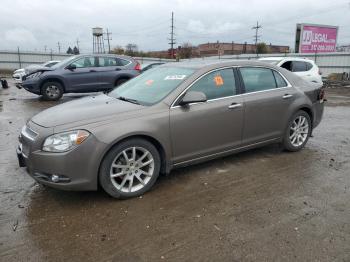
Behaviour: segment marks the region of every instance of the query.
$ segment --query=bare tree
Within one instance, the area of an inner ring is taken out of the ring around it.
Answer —
[[[178,55],[176,55],[180,58],[191,58],[192,56],[193,47],[191,43],[187,42],[186,42],[181,45],[183,46],[179,46],[178,51]]]

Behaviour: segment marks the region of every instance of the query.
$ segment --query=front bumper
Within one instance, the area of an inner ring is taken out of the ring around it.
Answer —
[[[30,176],[40,183],[57,189],[82,191],[91,190],[96,190],[98,182],[98,173],[99,167],[106,145],[100,142],[92,135],[91,135],[79,146],[67,152],[59,153],[43,152],[41,148],[44,138],[38,137],[34,142],[24,136],[22,134],[19,139],[20,145],[17,150],[19,165],[26,168]]]
[[[32,93],[39,95],[41,94],[40,87],[40,83],[39,79],[35,78],[33,79],[27,79],[21,83],[20,82],[19,86],[24,88],[26,90]]]

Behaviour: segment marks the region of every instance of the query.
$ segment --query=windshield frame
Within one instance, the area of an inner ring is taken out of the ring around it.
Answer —
[[[77,55],[72,55],[74,56],[70,56],[54,65],[50,68],[55,69],[56,69],[60,68],[65,67],[69,64],[74,60],[79,57],[81,56]]]

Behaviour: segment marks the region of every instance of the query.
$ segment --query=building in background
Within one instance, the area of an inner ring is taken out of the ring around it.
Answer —
[[[202,44],[198,45],[196,51],[199,56],[208,56],[227,55],[250,54],[256,54],[256,48],[255,44],[239,43],[233,43],[235,42],[227,43],[223,43],[217,42],[215,43],[210,43]],[[283,46],[268,44],[270,45],[266,45],[266,53],[289,53],[290,51],[289,46]]]
[[[343,46],[339,46],[336,48],[337,52],[350,52],[350,45],[341,45]]]
[[[322,53],[337,52],[336,47],[338,31],[338,26],[323,25],[311,24],[307,24],[301,23],[303,24],[297,24],[296,28],[295,51],[297,53]]]

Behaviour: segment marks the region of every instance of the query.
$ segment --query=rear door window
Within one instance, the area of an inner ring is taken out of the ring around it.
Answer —
[[[245,89],[245,93],[248,93],[262,91],[276,88],[276,83],[275,78],[271,69],[266,68],[254,67],[246,67],[244,68],[240,68],[240,72],[242,77]]]
[[[295,72],[302,72],[307,71],[306,67],[306,63],[301,61],[293,61],[292,64],[292,71]]]
[[[225,97],[235,95],[236,93],[236,87],[234,73],[232,68],[224,69],[215,71],[208,74],[204,76],[197,81],[190,87],[189,91],[194,91],[203,92],[206,96],[208,100]]]

